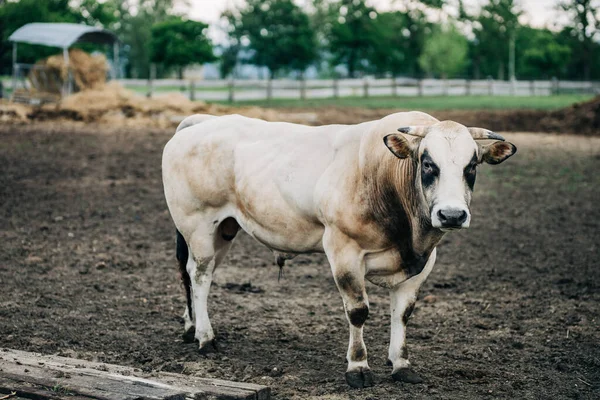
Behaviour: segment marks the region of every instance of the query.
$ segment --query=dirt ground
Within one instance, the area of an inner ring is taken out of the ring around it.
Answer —
[[[600,399],[600,270],[599,253],[600,138],[538,134],[505,134],[520,148],[516,156],[500,166],[482,166],[474,192],[472,228],[448,235],[439,247],[437,265],[423,288],[407,332],[411,362],[426,381],[418,386],[393,382],[386,362],[389,337],[389,301],[386,291],[369,284],[371,312],[364,331],[371,367],[377,376],[375,388],[349,390],[344,380],[347,327],[341,300],[323,255],[301,256],[287,264],[284,277],[278,282],[278,269],[270,252],[243,234],[216,274],[208,306],[221,352],[200,356],[195,345],[181,341],[184,296],[176,270],[174,229],[163,198],[160,171],[161,151],[173,130],[119,128],[79,125],[0,125],[0,346],[134,366],[147,371],[160,370],[270,385],[275,399],[549,399]]]

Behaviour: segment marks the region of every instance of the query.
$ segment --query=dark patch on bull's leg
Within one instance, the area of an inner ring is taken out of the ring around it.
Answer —
[[[192,326],[189,328],[183,333],[182,338],[185,344],[186,343],[194,343],[195,339],[195,328],[196,327]]]
[[[188,248],[187,244],[181,233],[177,229],[176,234],[176,257],[178,261],[181,278],[185,290],[186,296],[186,302],[188,311],[188,315],[191,317],[193,315],[192,310],[191,285],[191,279],[188,272],[186,267],[189,255]]]
[[[368,306],[364,305],[357,308],[352,309],[348,311],[348,316],[351,324],[359,328],[363,326],[368,317],[369,311]]]
[[[403,324],[406,326],[409,319],[414,310],[415,306],[415,302],[411,302],[406,308],[403,315],[402,320]]]
[[[400,355],[401,353],[401,358],[406,359],[408,359],[408,351],[406,345],[403,345],[401,348]]]
[[[367,359],[367,355],[365,349],[359,347],[357,348],[353,348],[351,354],[351,359],[354,363],[355,362],[363,361]]]
[[[345,374],[346,381],[348,385],[354,388],[361,388],[374,386],[373,385],[374,376],[370,369],[361,367],[359,369],[351,371],[347,371]]]
[[[227,241],[231,241],[235,238],[240,227],[236,220],[230,217],[222,221],[219,227],[221,234],[222,238]]]
[[[362,297],[363,287],[358,279],[350,272],[344,272],[336,276],[337,285],[342,291],[357,298],[359,302],[358,297]]]
[[[400,368],[392,372],[392,377],[395,381],[399,381],[407,383],[415,384],[422,383],[423,379],[415,372],[409,368]]]

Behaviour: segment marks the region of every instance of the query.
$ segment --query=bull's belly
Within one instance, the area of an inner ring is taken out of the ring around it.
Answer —
[[[279,252],[296,254],[318,252],[324,252],[323,247],[322,240],[324,229],[322,225],[290,216],[284,218],[271,215],[264,215],[259,220],[246,215],[240,210],[236,218],[240,226],[245,232],[270,249]]]

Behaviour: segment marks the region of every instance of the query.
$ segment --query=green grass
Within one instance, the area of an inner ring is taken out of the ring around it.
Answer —
[[[574,94],[562,94],[553,96],[434,96],[412,97],[373,97],[369,98],[357,97],[332,98],[308,100],[280,99],[253,101],[243,101],[234,103],[240,105],[255,105],[264,107],[283,108],[295,107],[300,108],[316,108],[325,106],[396,109],[427,110],[479,110],[502,109],[538,109],[549,110],[563,108],[575,103],[591,99],[592,95]]]

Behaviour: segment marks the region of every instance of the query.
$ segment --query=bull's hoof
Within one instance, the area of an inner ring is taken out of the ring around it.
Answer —
[[[345,374],[346,381],[348,385],[354,388],[362,388],[369,387],[373,386],[373,375],[370,369],[366,368],[359,368],[358,370],[348,371]]]
[[[392,373],[392,378],[397,381],[414,384],[422,383],[423,379],[416,373],[412,369],[408,368],[399,368]]]
[[[213,340],[210,340],[200,344],[199,349],[200,354],[216,353],[219,351],[216,339],[211,339]]]
[[[192,326],[186,330],[182,335],[182,340],[183,338],[184,343],[193,343],[195,340],[195,328],[196,327]]]

